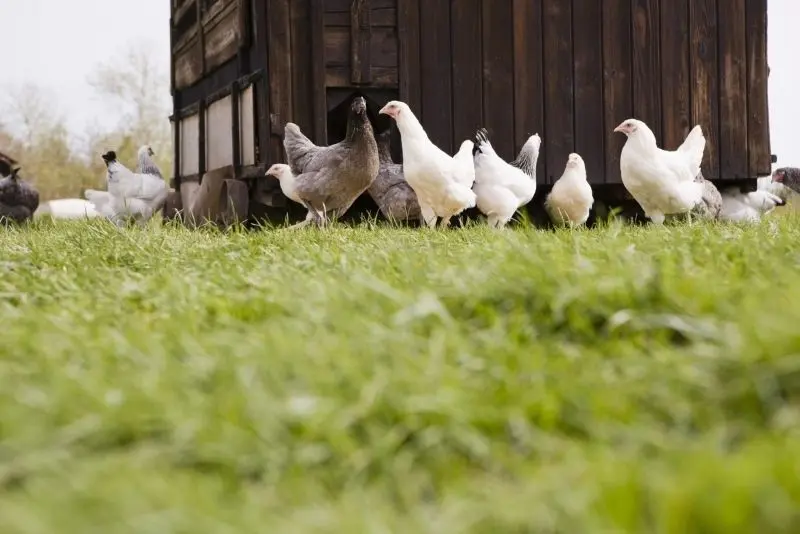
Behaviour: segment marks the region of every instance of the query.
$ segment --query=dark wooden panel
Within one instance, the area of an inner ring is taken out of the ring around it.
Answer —
[[[290,10],[288,0],[269,0],[269,11],[267,20],[269,29],[269,71],[268,75],[270,95],[270,127],[273,134],[282,137],[285,123],[292,118],[291,99],[292,90],[290,24]],[[272,161],[285,161],[285,156],[281,143],[271,143]]]
[[[325,78],[324,87],[332,88],[353,87],[350,68],[343,66],[329,66],[325,68]],[[398,69],[391,67],[373,67],[370,74],[372,81],[369,87],[384,88],[396,88],[398,85]]]
[[[421,113],[416,109],[411,109],[419,118],[431,141],[446,152],[453,154],[452,133],[453,129],[452,110],[452,79],[449,71],[446,67],[451,63],[451,47],[450,0],[424,0],[425,12],[420,21],[421,48],[424,52],[421,56],[421,76],[416,83],[421,83],[422,97],[422,106]],[[416,82],[412,78],[411,83]]]
[[[351,36],[350,56],[351,78],[353,84],[368,84],[371,80],[371,73],[370,69],[371,63],[371,19],[370,0],[352,0],[351,9],[351,22],[350,26]]]
[[[659,81],[661,74],[659,50],[660,46],[659,14],[659,0],[633,0],[632,5],[633,47],[633,110],[634,116],[648,125],[655,135],[659,147],[662,141],[661,120],[662,107],[661,102],[661,87]],[[664,0],[668,2],[673,0]]]
[[[327,120],[327,90],[322,90],[325,85],[325,61],[324,31],[323,8],[324,0],[311,0],[310,29],[311,33],[310,46],[311,50],[312,88],[314,132],[318,145],[323,143],[328,139]]]
[[[575,97],[575,151],[581,155],[586,164],[588,178],[592,181],[602,181],[605,171],[603,96],[602,47],[602,0],[573,0],[574,55]]]
[[[768,94],[767,37],[767,0],[748,0],[746,5],[747,31],[747,62],[748,124],[747,128],[748,140],[749,168],[749,177],[754,177],[771,174],[771,155],[769,129]]]
[[[490,133],[494,148],[500,156],[507,160],[515,158],[514,123],[514,87],[512,81],[514,76],[513,35],[513,14],[511,2],[500,2],[483,0],[483,32],[483,104],[484,124]],[[455,32],[461,31],[461,28],[453,28]],[[461,141],[456,139],[456,149]]]
[[[324,8],[325,12],[343,12],[350,13],[351,4],[353,0],[324,0]],[[370,0],[371,8],[374,9],[385,9],[395,7],[399,0]]]
[[[184,50],[176,54],[174,63],[175,75],[175,89],[181,89],[192,85],[201,79],[203,66],[202,46],[199,38],[195,34],[195,39],[185,46]]]
[[[661,69],[663,146],[667,149],[673,149],[681,144],[693,125],[690,124],[691,118],[689,56],[689,36],[686,30],[689,26],[689,0],[661,1]]]
[[[483,127],[483,84],[478,83],[483,74],[482,62],[481,21],[481,0],[454,0],[452,4],[453,47],[452,74],[454,87],[458,88],[453,95],[453,127],[454,139],[457,146],[466,138],[473,138],[478,128]]]
[[[395,27],[397,24],[397,9],[393,7],[377,9],[373,7],[370,14],[371,22],[371,27]],[[349,26],[351,22],[350,12],[324,12],[324,24],[327,26]]]
[[[720,78],[719,96],[720,108],[720,133],[719,140],[720,178],[733,179],[745,178],[749,175],[747,135],[748,112],[747,107],[747,73],[745,0],[724,0],[726,6],[718,11]]]
[[[397,0],[398,8],[398,35],[400,47],[399,52],[399,67],[398,78],[400,99],[408,104],[416,114],[420,114],[422,97],[420,82],[421,67],[420,14],[420,0]]]
[[[704,156],[703,174],[708,178],[715,179],[719,178],[719,95],[717,82],[719,73],[718,67],[717,24],[717,0],[690,0],[690,28],[691,42],[690,57],[692,116],[692,124],[700,124],[707,140]]]
[[[621,183],[619,157],[626,140],[624,135],[612,131],[623,120],[633,117],[632,84],[631,62],[632,58],[632,43],[630,17],[626,15],[630,6],[630,0],[603,0],[603,34],[604,104],[605,115],[604,120],[606,160],[605,183]]]
[[[543,138],[543,146],[546,157],[546,171],[547,183],[552,183],[560,177],[566,163],[568,155],[574,150],[574,134],[572,32],[572,12],[570,3],[562,0],[544,0],[543,6],[544,46],[544,84],[545,130]]]
[[[370,51],[370,65],[374,67],[398,67],[398,40],[395,28],[387,27],[376,27],[371,30]],[[337,67],[350,67],[351,59],[351,30],[349,26],[325,26],[323,31],[326,65]]]
[[[292,89],[292,111],[291,120],[299,125],[301,129],[309,135],[313,130],[313,95],[316,91],[312,79],[312,60],[310,43],[312,37],[310,21],[311,0],[289,0],[291,23],[290,37],[291,41]]]
[[[528,137],[536,133],[544,135],[544,124],[542,64],[542,0],[513,0],[514,64],[515,140],[515,153],[517,153]],[[545,182],[545,158],[543,153],[539,159],[537,170],[537,182]],[[544,138],[542,143],[548,143]]]

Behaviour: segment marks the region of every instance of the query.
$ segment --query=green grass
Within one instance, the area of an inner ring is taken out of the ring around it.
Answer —
[[[439,533],[800,533],[800,215],[770,218],[755,226],[609,227],[588,231],[492,231],[484,227],[439,231],[364,227],[301,231],[221,232],[158,226],[120,231],[100,222],[48,224],[2,231],[0,238],[0,529],[1,533]]]

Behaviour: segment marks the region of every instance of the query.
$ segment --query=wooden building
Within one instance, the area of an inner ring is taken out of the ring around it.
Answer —
[[[260,177],[269,164],[284,160],[281,138],[285,122],[295,121],[317,144],[341,140],[347,104],[354,93],[366,96],[378,130],[390,125],[375,113],[384,102],[397,98],[408,102],[435,143],[451,154],[464,138],[472,138],[476,129],[485,125],[499,154],[511,159],[529,134],[540,133],[544,142],[538,170],[538,182],[549,185],[561,174],[570,151],[583,155],[592,185],[620,184],[619,157],[625,136],[611,132],[624,118],[635,117],[647,121],[666,148],[676,148],[694,123],[701,123],[708,142],[702,171],[708,179],[747,183],[771,170],[767,93],[767,0],[172,0],[172,45],[176,183],[195,181],[207,171],[229,165],[238,179]]]

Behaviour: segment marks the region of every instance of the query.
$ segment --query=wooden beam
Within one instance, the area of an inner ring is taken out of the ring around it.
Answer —
[[[350,12],[351,16],[351,82],[354,84],[369,84],[371,81],[371,57],[370,52],[371,30],[371,17],[370,0],[352,0]]]
[[[311,0],[310,13],[312,84],[314,88],[312,104],[313,108],[313,120],[315,140],[318,145],[327,145],[327,89],[325,79],[325,54],[324,31],[324,0]]]

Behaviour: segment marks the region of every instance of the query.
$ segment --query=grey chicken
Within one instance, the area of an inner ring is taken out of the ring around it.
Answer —
[[[284,146],[291,171],[296,177],[295,193],[313,216],[298,225],[305,225],[312,221],[323,226],[328,220],[328,215],[335,219],[343,215],[358,197],[371,186],[379,171],[378,149],[367,113],[366,100],[362,97],[356,97],[351,104],[348,117],[346,138],[340,142],[326,147],[317,146],[304,135],[296,124],[290,122],[285,125]]]
[[[772,182],[781,184],[791,190],[797,193],[800,193],[800,168],[794,167],[782,167],[774,171],[772,175]]]
[[[377,205],[384,216],[391,220],[400,221],[416,219],[424,223],[416,194],[404,177],[402,164],[394,163],[390,153],[390,142],[391,130],[389,129],[375,137],[378,148],[380,168],[378,175],[368,190],[368,192]]]
[[[0,219],[11,220],[20,223],[30,219],[38,207],[39,203],[39,192],[30,184],[21,179],[18,174],[21,168],[17,167],[12,170],[10,175],[0,179]]]

